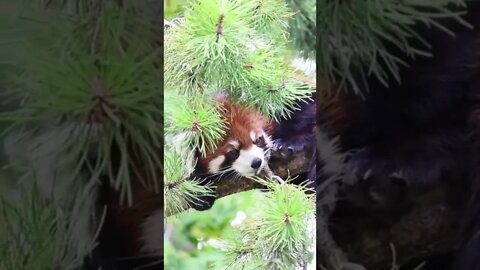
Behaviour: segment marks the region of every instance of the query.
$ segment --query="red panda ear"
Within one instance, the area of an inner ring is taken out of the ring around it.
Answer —
[[[224,115],[231,110],[230,98],[226,92],[219,92],[221,93],[217,93],[214,97],[214,100],[219,107],[222,112],[220,112]]]
[[[220,92],[214,95],[214,100],[220,103],[224,103],[229,101],[229,97],[227,92],[223,91],[221,92]]]

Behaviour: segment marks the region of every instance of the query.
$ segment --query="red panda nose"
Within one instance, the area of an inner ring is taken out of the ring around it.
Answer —
[[[254,158],[251,164],[251,166],[253,169],[257,169],[261,166],[262,162],[263,161],[259,158]]]

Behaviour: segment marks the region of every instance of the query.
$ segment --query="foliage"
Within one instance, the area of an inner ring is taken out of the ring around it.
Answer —
[[[113,1],[95,2],[84,2],[75,9],[71,10],[74,1],[54,1],[45,8],[41,2],[39,6],[26,7],[27,2],[21,1],[12,9],[17,11],[6,16],[10,21],[0,33],[4,34],[3,40],[12,40],[16,31],[6,31],[7,27],[24,30],[25,39],[20,38],[6,45],[16,58],[8,73],[6,83],[10,98],[21,101],[21,105],[0,115],[1,120],[12,122],[10,129],[21,130],[25,136],[35,132],[47,123],[52,126],[73,126],[71,136],[59,154],[63,159],[73,161],[80,167],[90,168],[93,179],[102,174],[109,176],[112,186],[121,190],[122,199],[131,203],[131,176],[135,173],[134,169],[139,163],[147,165],[146,183],[158,190],[158,165],[162,163],[156,152],[161,149],[163,112],[160,108],[162,95],[159,91],[163,85],[160,74],[162,48],[158,46],[160,27],[148,13],[147,7],[140,8],[131,1],[125,1],[120,5]],[[117,171],[111,153],[112,145],[118,149],[120,166]],[[39,19],[46,24],[41,27],[28,22]],[[91,163],[92,150],[96,156],[96,162]],[[131,148],[136,150],[134,156],[130,152]],[[36,34],[26,38],[32,31]]]
[[[166,195],[164,201],[165,215],[169,216],[187,209],[195,194],[209,193],[213,191],[207,186],[203,186],[195,179],[188,179],[188,174],[189,170],[188,165],[185,161],[194,157],[182,157],[182,154],[171,148],[167,147],[165,153],[165,176],[164,191]]]
[[[268,222],[278,219],[284,220],[285,214],[284,209],[293,211],[293,223],[312,226],[316,222],[311,219],[314,211],[314,207],[298,207],[304,203],[312,205],[314,201],[314,196],[304,197],[302,188],[291,186],[282,188],[276,184],[268,184],[276,190],[272,193],[266,193],[255,190],[228,196],[221,199],[208,211],[199,212],[195,211],[185,212],[168,218],[166,225],[165,256],[165,269],[243,269],[267,269],[265,268],[247,268],[266,264],[263,259],[257,257],[255,263],[242,263],[241,259],[237,258],[238,251],[245,247],[239,240],[246,233],[257,235],[265,231],[264,238],[268,241],[264,243],[257,241],[256,244],[262,247],[271,247],[272,238],[267,239],[272,232],[280,232],[286,227],[267,230],[252,229],[258,224],[264,224],[261,226],[268,226]],[[314,228],[308,227],[308,240],[303,236],[297,239],[311,241]],[[263,209],[257,208],[265,202],[265,208],[274,205],[271,209],[267,211],[268,215],[263,218]],[[304,234],[305,228],[297,227],[299,234]],[[305,253],[307,261],[312,254]],[[283,200],[288,195],[288,202]],[[292,193],[298,195],[292,197]],[[279,198],[282,203],[278,204]],[[292,232],[287,231],[287,235]],[[256,248],[251,248],[252,252]]]
[[[185,97],[166,95],[166,106],[165,131],[170,134],[174,134],[177,131],[183,131],[184,147],[197,146],[197,150],[204,154],[208,151],[212,151],[217,141],[224,137],[225,131],[225,124],[221,119],[219,111],[212,100],[201,96]]]
[[[315,227],[310,225],[315,223],[315,193],[305,196],[306,187],[288,184],[284,185],[279,185],[274,181],[259,180],[271,190],[259,199],[257,213],[243,224],[226,245],[227,256],[222,265],[227,269],[293,269],[306,267],[312,256],[308,250],[314,242]]]
[[[316,24],[317,18],[316,19],[317,14],[316,10],[317,2],[316,0],[286,0],[289,7],[297,13],[289,19],[289,33],[293,42],[294,47],[305,58],[315,58],[316,54],[316,32],[317,28]]]
[[[169,21],[176,17],[180,16],[183,10],[185,5],[188,1],[184,0],[165,0],[164,3],[164,18]]]
[[[25,184],[16,186],[14,190],[17,196],[6,196],[7,192],[0,195],[0,269],[8,269],[29,270],[34,269],[43,270],[52,269],[52,264],[62,269],[78,269],[82,264],[85,256],[92,248],[94,243],[88,243],[84,249],[80,250],[74,238],[79,229],[75,227],[76,211],[78,205],[71,210],[62,208],[52,204],[42,197],[38,189],[30,181]]]
[[[312,93],[313,89],[292,76],[295,72],[281,53],[285,50],[287,20],[291,14],[283,1],[232,1],[206,0],[204,1],[193,1],[186,10],[183,22],[165,31],[165,64],[164,68],[166,87],[166,98],[170,100],[169,96],[181,94],[187,96],[185,106],[173,108],[167,111],[166,119],[171,119],[170,126],[177,128],[178,132],[191,131],[186,140],[192,142],[191,148],[204,150],[213,148],[222,130],[221,122],[211,110],[211,95],[225,88],[231,98],[257,108],[266,115],[273,118],[287,117],[294,108],[290,107],[295,101]],[[200,125],[199,120],[207,119],[207,115],[210,122]],[[183,108],[194,108],[188,116]],[[275,32],[283,33],[280,40]],[[276,29],[276,31],[265,31],[265,29]],[[181,126],[189,123],[190,127]],[[208,133],[214,129],[216,133]],[[172,129],[167,130],[174,133]]]
[[[225,253],[215,245],[211,245],[221,239],[230,237],[236,229],[235,223],[242,221],[242,217],[252,215],[257,201],[263,195],[258,191],[251,190],[247,192],[235,194],[225,197],[220,200],[208,211],[191,211],[182,213],[168,218],[165,227],[166,231],[165,236],[165,269],[205,269],[214,268],[217,262],[225,258]]]
[[[78,269],[93,246],[78,239],[91,224],[82,224],[80,220],[89,221],[92,215],[95,191],[90,190],[101,176],[109,180],[112,187],[120,191],[122,202],[132,203],[131,185],[138,181],[159,192],[162,169],[163,132],[162,87],[162,30],[158,14],[161,9],[158,1],[144,0],[102,0],[28,0],[12,1],[0,0],[0,87],[2,102],[0,114],[1,133],[15,136],[23,152],[23,158],[34,162],[49,160],[51,168],[50,176],[67,167],[74,175],[62,176],[56,186],[71,186],[74,192],[60,195],[68,198],[46,200],[31,184],[40,180],[34,177],[38,164],[21,169],[22,178],[16,174],[15,180],[23,194],[19,200],[2,204],[3,224],[1,235],[0,269]],[[138,173],[139,164],[143,167],[142,176]]]
[[[361,94],[368,90],[367,77],[373,76],[386,86],[391,77],[399,82],[399,68],[407,65],[406,59],[421,56],[430,56],[430,45],[412,29],[415,23],[422,23],[432,27],[437,27],[451,34],[452,33],[438,21],[443,18],[451,18],[461,23],[466,24],[460,16],[466,13],[457,7],[465,7],[463,0],[432,0],[384,1],[380,0],[358,1],[338,1],[320,0],[318,4],[319,15],[318,28],[318,67],[320,75],[338,84],[345,89],[350,89],[356,93]],[[399,50],[405,57],[401,58],[391,53],[390,45]]]
[[[166,144],[170,146],[165,149],[165,186],[164,190],[167,215],[180,212],[192,200],[192,195],[211,192],[209,185],[202,191],[195,179],[188,179],[195,165],[195,153],[202,154],[212,150],[225,133],[226,127],[219,113],[221,108],[213,101],[213,96],[220,92],[226,92],[231,101],[255,108],[268,117],[274,119],[288,118],[293,110],[297,109],[299,99],[309,97],[314,91],[313,87],[298,79],[298,71],[290,64],[297,53],[292,51],[288,30],[289,21],[297,14],[282,0],[195,0],[186,6],[183,18],[173,21],[172,26],[165,31],[165,118]],[[308,261],[304,253],[311,244],[312,236],[306,231],[307,213],[313,214],[314,205],[303,192],[290,188],[277,189],[278,184],[270,185],[273,191],[261,194],[260,199],[267,206],[277,205],[285,208],[257,208],[256,220],[265,233],[254,248],[257,255],[261,255],[265,248],[273,249],[263,253],[266,257],[253,262],[241,262],[230,256],[234,250],[226,250],[222,240],[217,241],[217,251],[207,244],[195,261],[190,264],[183,260],[176,260],[179,252],[186,261],[185,253],[197,254],[195,248],[167,242],[165,258],[166,267],[187,268],[194,264],[196,269],[214,267],[223,269],[234,262],[242,267],[252,267],[262,270],[256,266],[268,264],[271,269],[280,269]],[[293,215],[291,222],[287,228],[275,226],[285,217],[285,209]],[[214,208],[206,212],[215,212],[218,207],[225,207],[230,198],[222,198],[215,203]],[[230,234],[217,237],[223,239],[234,237],[232,233],[245,236],[245,230],[236,228]],[[187,214],[199,219],[205,213],[182,213],[178,218],[184,221]],[[174,223],[177,215],[167,219],[167,228]],[[220,216],[210,216],[208,223],[215,223]],[[193,243],[203,236],[199,235],[186,243]],[[220,261],[225,263],[212,265],[211,260]],[[292,199],[279,204],[274,200]],[[276,265],[277,260],[283,260],[285,265]],[[277,242],[265,240],[278,237]],[[175,242],[184,237],[176,235]],[[238,199],[243,194],[235,194]]]

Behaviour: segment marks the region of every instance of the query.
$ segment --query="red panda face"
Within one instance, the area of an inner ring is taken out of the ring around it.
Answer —
[[[260,115],[256,110],[239,105],[230,103],[226,98],[219,100],[222,107],[222,117],[225,121],[228,127],[225,138],[219,142],[216,149],[203,156],[198,157],[197,165],[197,169],[202,173],[216,174],[226,176],[230,175],[253,176],[261,172],[264,167],[267,163],[268,153],[271,143],[270,135],[268,135],[270,127],[268,119]]]
[[[208,173],[221,173],[229,170],[243,176],[253,176],[259,173],[266,164],[266,156],[270,142],[269,136],[262,130],[251,130],[248,139],[246,140],[233,137],[230,137],[225,147],[226,151],[224,152],[216,152],[219,154],[208,162]]]
[[[267,147],[267,143],[270,143],[270,138],[266,135],[264,131],[258,131],[252,130],[249,135],[250,135],[251,143],[244,145],[248,145],[244,149],[240,149],[238,158],[233,162],[232,167],[234,170],[244,176],[252,176],[258,174],[263,168],[266,163],[266,159],[265,159]]]

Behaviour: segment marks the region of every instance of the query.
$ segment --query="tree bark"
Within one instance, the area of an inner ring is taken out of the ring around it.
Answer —
[[[276,152],[272,152],[272,157],[269,163],[270,168],[274,174],[285,180],[290,176],[306,172],[308,172],[312,154],[313,154],[313,149],[307,148],[302,151],[296,152],[288,156],[281,157],[281,155]],[[244,177],[239,180],[224,179],[219,182],[217,186],[216,195],[217,199],[229,195],[262,187],[259,183],[249,178]],[[266,174],[261,174],[260,177],[266,177]]]
[[[300,151],[294,152],[287,156],[282,156],[278,150],[272,151],[272,158],[270,159],[269,166],[273,174],[285,180],[290,176],[292,176],[309,171],[310,164],[314,149],[312,148],[306,148]],[[230,178],[225,178],[218,181],[216,187],[216,199],[218,199],[230,195],[254,189],[259,189],[263,187],[260,183],[252,179],[244,177],[232,179]],[[170,216],[179,213],[166,211],[165,215]],[[266,173],[262,172],[259,177],[263,178],[267,177]],[[189,207],[180,211],[181,212],[189,210]]]
[[[446,192],[440,188],[432,190],[418,198],[418,202],[410,208],[402,212],[380,212],[355,209],[345,205],[340,205],[331,218],[332,222],[330,226],[334,238],[346,254],[349,260],[360,263],[369,270],[391,270],[393,261],[399,266],[408,265],[412,268],[400,268],[404,270],[413,270],[423,261],[428,258],[445,254],[454,251],[458,243],[461,216],[463,212],[461,205],[454,206],[445,196],[437,196]]]
[[[435,255],[447,253],[455,249],[458,243],[460,223],[462,211],[460,206],[454,207],[448,200],[442,186],[419,197],[413,207],[402,212],[393,212],[389,211],[377,212],[370,210],[361,211],[345,204],[339,203],[332,217],[330,227],[334,238],[350,260],[362,264],[369,270],[391,270],[393,262],[400,265],[416,262],[421,263],[423,259]],[[272,153],[277,158],[272,158],[269,165],[275,175],[285,179],[290,175],[294,175],[308,171],[313,149],[305,149],[289,156],[278,158],[278,153]],[[223,179],[217,183],[216,199],[237,193],[263,187],[257,182],[248,178],[235,179]],[[402,270],[414,270],[412,269],[402,268]],[[317,235],[318,239],[323,235]],[[348,197],[348,193],[343,195]]]

